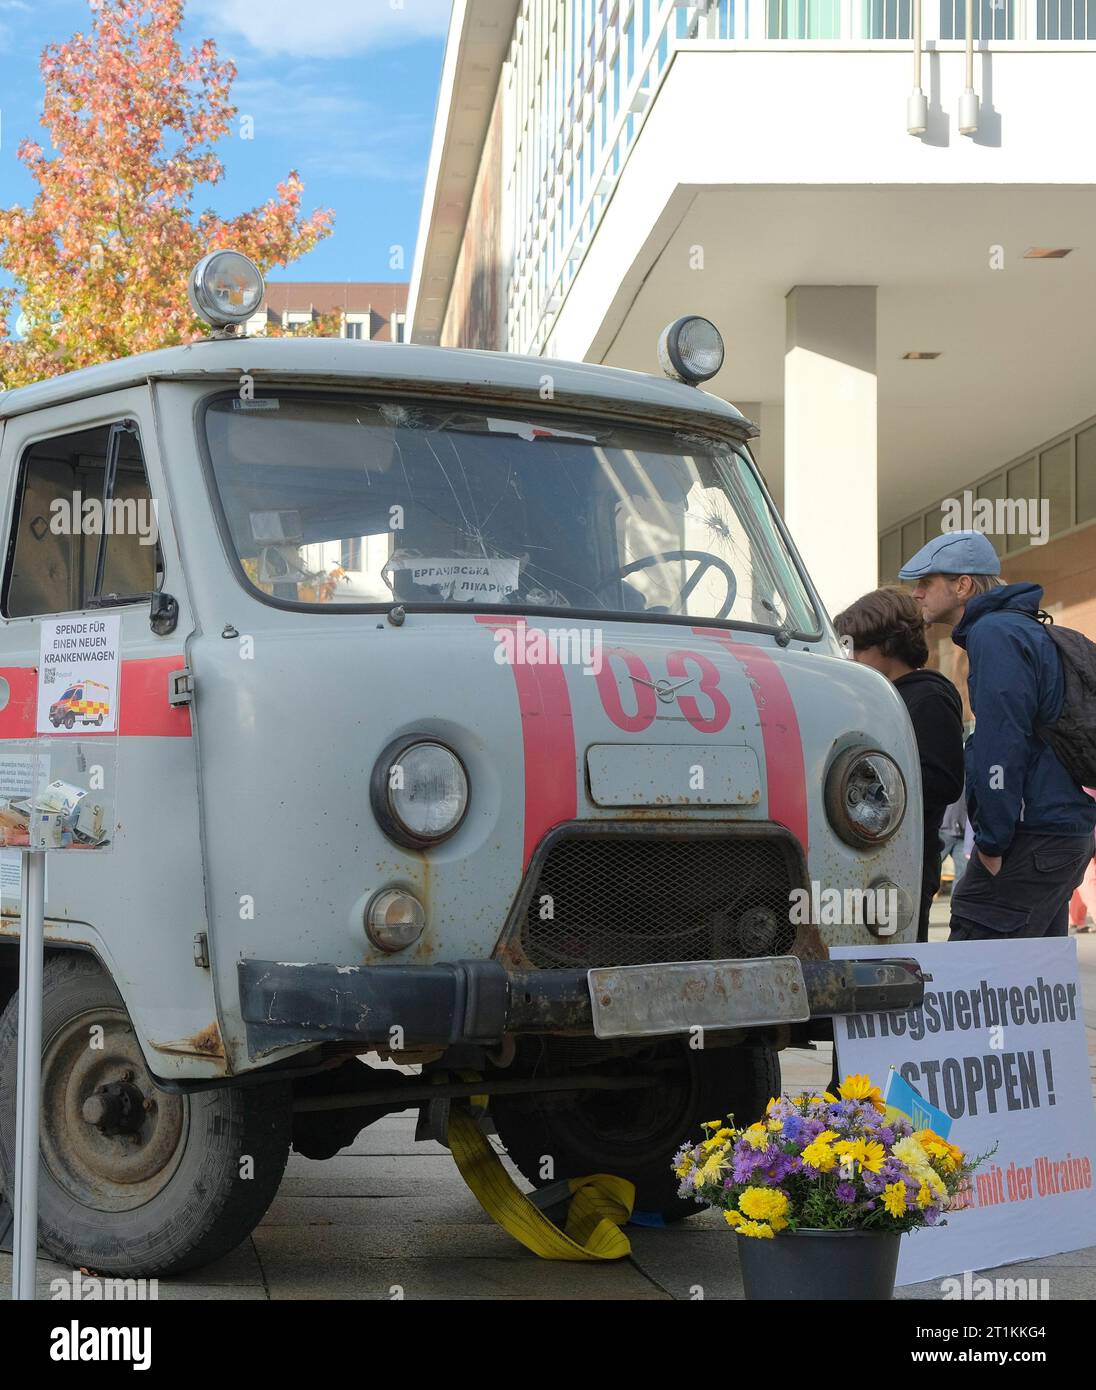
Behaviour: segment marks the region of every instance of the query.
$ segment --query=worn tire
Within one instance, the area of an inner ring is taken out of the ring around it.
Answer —
[[[499,1097],[491,1102],[491,1112],[499,1135],[512,1161],[529,1181],[539,1188],[559,1179],[585,1176],[600,1172],[627,1178],[636,1186],[635,1211],[660,1214],[665,1221],[681,1220],[702,1210],[694,1200],[677,1197],[678,1180],[670,1168],[673,1155],[685,1142],[699,1140],[703,1122],[733,1113],[741,1125],[759,1119],[769,1098],[780,1094],[779,1055],[765,1045],[746,1045],[695,1052],[677,1041],[657,1049],[664,1058],[675,1048],[683,1054],[681,1071],[650,1092],[580,1092],[563,1095],[548,1093]],[[553,1158],[551,1177],[540,1176],[545,1155]]]
[[[178,1124],[178,1138],[162,1186],[146,1200],[117,1183],[102,1186],[100,1199],[74,1190],[65,1161],[65,1152],[76,1153],[69,1116],[79,1115],[82,1095],[62,1098],[43,1075],[41,1158],[39,1172],[39,1242],[55,1257],[72,1266],[120,1276],[164,1276],[195,1268],[226,1254],[248,1236],[274,1199],[284,1171],[290,1145],[290,1088],[283,1082],[260,1087],[215,1089],[177,1098],[155,1088],[141,1064],[132,1074],[142,1095],[151,1100],[156,1116],[169,1107]],[[106,1019],[119,1035],[133,1034],[122,1000],[109,977],[87,955],[66,951],[46,961],[43,986],[43,1058],[51,1056],[51,1043],[67,1033],[80,1034],[83,1017]],[[16,1136],[17,1037],[18,995],[14,995],[0,1018],[0,1187],[13,1192]],[[249,1154],[253,1160],[253,1177],[241,1177],[241,1158]],[[93,1142],[100,1148],[115,1141],[97,1133]],[[129,1200],[129,1209],[110,1209],[111,1204]],[[61,1174],[52,1171],[50,1153]]]

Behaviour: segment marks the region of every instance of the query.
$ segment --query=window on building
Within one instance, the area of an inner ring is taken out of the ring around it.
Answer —
[[[831,40],[841,37],[841,0],[767,0],[767,25],[766,36],[771,39],[808,39]]]
[[[1034,456],[1008,469],[1006,476],[1006,496],[1014,503],[1035,499],[1038,507],[1037,467]],[[1005,549],[1010,552],[1025,548],[1030,542],[1030,535],[1024,531],[1005,535]]]
[[[1078,433],[1076,440],[1076,524],[1096,520],[1096,424]]]
[[[1015,39],[1015,0],[975,0],[973,8],[973,39]],[[940,0],[940,39],[966,40],[966,0]],[[1063,5],[1067,3],[1072,7],[1073,0],[1062,0]],[[1049,0],[1050,4],[1057,6],[1060,0]],[[1041,0],[1040,15],[1047,0]]]
[[[995,523],[998,510],[996,503],[1005,497],[1005,473],[1000,473],[979,484],[975,490],[976,500],[988,500],[992,506],[992,515]],[[1005,534],[998,534],[992,522],[986,533],[999,556],[1005,554]]]
[[[881,537],[879,555],[879,578],[881,583],[887,583],[895,581],[904,559],[901,554],[900,531],[894,530]]]
[[[17,504],[4,591],[3,613],[10,618],[81,610],[96,600],[128,601],[161,588],[163,565],[152,499],[136,424],[132,421],[121,422],[38,441],[27,448],[21,462]]]
[[[1038,0],[1036,15],[1036,38],[1040,40],[1090,40],[1096,37],[1096,0]]]
[[[1042,452],[1040,460],[1041,497],[1049,501],[1049,534],[1055,534],[1070,528],[1073,523],[1072,512],[1072,483],[1073,461],[1072,439],[1068,438]]]
[[[918,517],[902,526],[901,530],[901,549],[905,558],[913,554],[925,544],[924,535],[923,518]]]
[[[862,0],[862,26],[861,37],[865,39],[908,39],[911,35],[911,0]]]
[[[313,319],[311,311],[287,311],[284,317],[283,327],[291,334],[299,332],[303,326],[311,326]]]

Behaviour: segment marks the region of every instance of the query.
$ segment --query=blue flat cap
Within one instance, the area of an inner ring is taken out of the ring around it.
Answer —
[[[899,572],[899,579],[916,579],[932,574],[972,574],[999,575],[1001,566],[999,558],[991,542],[980,531],[966,530],[945,533],[928,542],[909,559]]]

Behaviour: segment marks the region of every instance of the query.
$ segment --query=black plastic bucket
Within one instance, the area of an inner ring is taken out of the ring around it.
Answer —
[[[782,1233],[770,1238],[738,1236],[737,1241],[745,1295],[747,1300],[816,1300],[889,1301],[893,1296],[901,1233],[801,1229],[795,1233]]]

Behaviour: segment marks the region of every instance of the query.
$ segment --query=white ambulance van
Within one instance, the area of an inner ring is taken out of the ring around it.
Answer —
[[[779,1086],[778,1050],[825,1033],[834,1014],[920,1002],[923,979],[900,945],[914,939],[921,857],[919,768],[910,723],[892,686],[845,655],[748,450],[755,428],[732,406],[698,388],[722,363],[722,342],[705,319],[681,319],[662,336],[665,377],[539,358],[355,341],[246,338],[235,334],[262,300],[262,278],[244,257],[221,251],[197,268],[190,290],[213,338],[72,373],[0,395],[0,467],[7,558],[0,601],[0,742],[33,738],[41,622],[62,615],[120,615],[116,799],[110,853],[53,854],[48,861],[40,1199],[41,1243],[59,1259],[113,1274],[169,1274],[216,1258],[247,1236],[274,1198],[290,1151],[330,1158],[382,1115],[418,1106],[425,1134],[444,1135],[445,1109],[473,1089],[487,1094],[498,1135],[530,1182],[602,1171],[633,1180],[638,1210],[675,1220],[698,1209],[678,1199],[669,1156],[704,1121],[731,1111],[752,1120]],[[19,898],[4,897],[0,931],[0,1186],[11,1193],[14,1160]],[[54,533],[51,503],[79,495],[156,513],[156,535]],[[894,944],[886,960],[830,961],[831,944]],[[870,903],[866,915],[817,911],[851,894]]]

